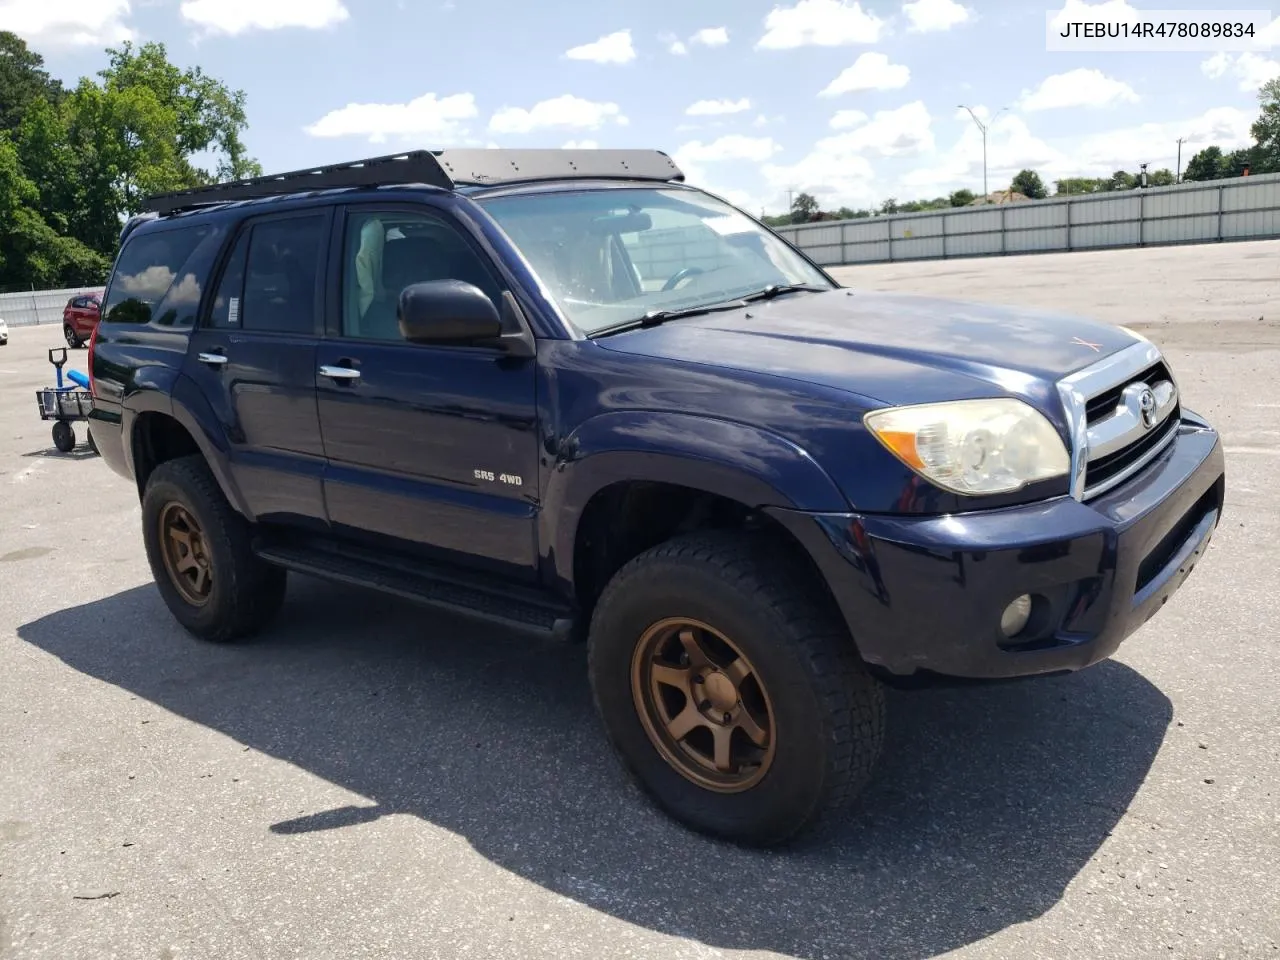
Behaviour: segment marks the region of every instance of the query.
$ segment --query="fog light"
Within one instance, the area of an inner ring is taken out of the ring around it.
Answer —
[[[1023,630],[1029,621],[1032,610],[1032,599],[1030,595],[1022,595],[1011,602],[1004,610],[1001,619],[1001,630],[1006,638],[1012,638]]]

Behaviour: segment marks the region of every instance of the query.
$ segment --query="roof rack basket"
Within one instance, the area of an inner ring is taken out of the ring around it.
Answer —
[[[319,190],[421,184],[449,190],[463,185],[486,186],[554,179],[619,179],[683,181],[684,175],[665,152],[653,150],[528,149],[492,149],[420,150],[188,189],[149,197],[143,204],[143,211],[163,216],[195,207]]]

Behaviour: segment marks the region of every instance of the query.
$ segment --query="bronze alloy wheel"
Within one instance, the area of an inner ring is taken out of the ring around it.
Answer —
[[[171,502],[161,510],[159,520],[160,547],[165,568],[174,586],[185,601],[193,606],[201,607],[208,601],[213,582],[209,552],[200,526],[193,515],[181,503]]]
[[[776,742],[774,712],[763,682],[752,664],[726,636],[703,622],[671,617],[649,626],[634,649],[631,670],[631,686],[635,706],[648,737],[667,763],[697,785],[723,794],[748,790],[762,779],[773,761]]]

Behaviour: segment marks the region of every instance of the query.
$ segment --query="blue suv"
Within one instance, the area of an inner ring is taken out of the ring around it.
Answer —
[[[660,807],[691,828],[748,844],[779,844],[822,820],[868,782],[885,740],[884,686],[943,678],[1000,679],[1078,670],[1107,657],[1170,598],[1206,549],[1224,504],[1224,461],[1217,433],[1183,404],[1175,376],[1157,346],[1123,328],[1035,311],[847,289],[749,215],[695,187],[657,150],[423,150],[156,196],[124,229],[91,348],[94,441],[111,467],[138,486],[145,547],[158,589],[177,620],[198,639],[229,643],[259,632],[281,609],[288,571],[364,586],[544,637],[584,643],[601,725],[627,768]]]

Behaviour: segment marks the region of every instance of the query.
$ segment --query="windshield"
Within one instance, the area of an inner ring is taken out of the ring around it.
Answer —
[[[520,250],[571,322],[586,335],[658,311],[674,311],[719,303],[761,291],[773,285],[805,284],[829,290],[833,284],[792,249],[734,208],[694,189],[653,187],[609,189],[496,197],[478,200]]]

